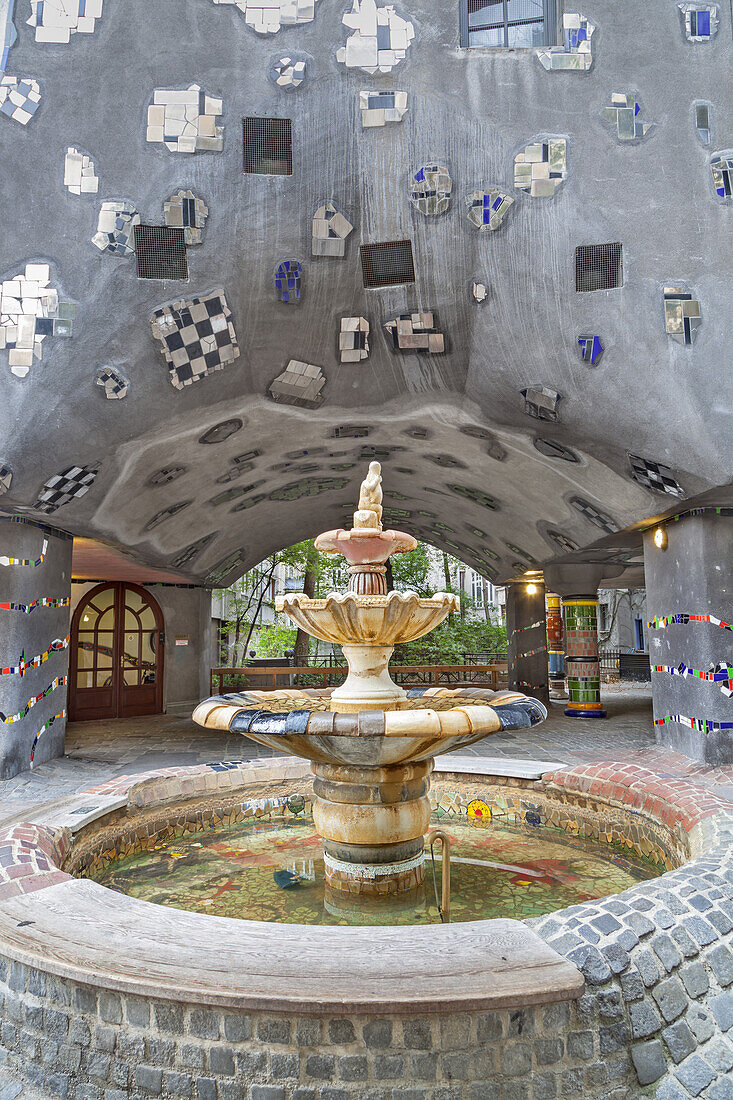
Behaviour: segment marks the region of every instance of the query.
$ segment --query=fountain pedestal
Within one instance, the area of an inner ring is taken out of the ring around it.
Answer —
[[[347,894],[377,895],[402,893],[420,886],[424,879],[424,836],[429,824],[431,809],[428,792],[434,760],[382,767],[363,768],[314,763],[314,824],[324,843],[325,879],[331,889]]]

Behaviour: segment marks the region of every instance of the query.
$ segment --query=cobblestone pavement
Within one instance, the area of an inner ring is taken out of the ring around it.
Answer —
[[[6,781],[0,782],[0,806],[10,805],[14,811],[28,805],[65,796],[121,775],[165,767],[203,763],[225,759],[234,761],[272,755],[272,751],[243,737],[205,731],[188,718],[161,715],[148,718],[70,724],[67,731],[66,755]],[[733,801],[733,767],[721,768],[700,767],[683,755],[656,744],[651,714],[651,691],[647,685],[605,685],[603,695],[609,716],[606,720],[583,720],[564,717],[564,701],[551,701],[548,719],[537,728],[497,734],[474,746],[461,750],[462,755],[517,758],[524,760],[551,760],[572,765],[603,760],[640,763],[661,774],[678,777],[689,776]]]

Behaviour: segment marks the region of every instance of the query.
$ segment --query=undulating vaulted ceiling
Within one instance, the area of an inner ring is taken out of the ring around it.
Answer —
[[[707,42],[689,42],[674,3],[646,4],[644,34],[637,33],[635,0],[584,3],[581,11],[594,25],[591,68],[546,68],[536,50],[460,49],[458,0],[422,0],[395,6],[415,36],[392,24],[381,73],[359,68],[361,43],[337,56],[356,26],[342,24],[347,0],[298,3],[296,25],[258,25],[253,4],[192,0],[105,0],[101,16],[67,36],[27,25],[30,0],[0,1],[0,33],[12,17],[19,37],[5,52],[6,79],[37,82],[41,104],[22,119],[0,108],[2,330],[0,428],[1,507],[124,550],[139,562],[202,582],[227,583],[275,549],[349,520],[368,461],[382,461],[387,522],[455,553],[494,580],[502,580],[688,502],[733,478],[728,326],[731,313],[731,199],[716,192],[718,153],[733,143],[726,112],[732,89],[730,12]],[[411,241],[414,281],[366,288],[360,245]],[[262,126],[243,119],[291,120],[268,146]],[[585,266],[576,271],[576,248],[620,243],[615,252],[581,254]],[[708,104],[709,145],[703,144],[696,104]],[[625,134],[622,93],[640,124]],[[611,289],[584,290],[596,280],[619,283]],[[21,316],[31,353],[22,356]]]

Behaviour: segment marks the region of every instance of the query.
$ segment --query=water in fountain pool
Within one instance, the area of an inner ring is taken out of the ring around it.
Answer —
[[[425,887],[396,899],[340,899],[325,889],[322,844],[309,817],[295,821],[234,825],[192,834],[166,842],[112,863],[98,879],[102,885],[150,902],[201,913],[253,920],[308,924],[366,924],[395,925],[440,923],[429,850],[426,858]],[[514,824],[485,823],[442,817],[439,827],[451,837],[451,921],[463,921],[501,917],[523,919],[617,892],[660,873],[650,864],[621,855],[612,848],[548,828]],[[435,878],[439,895],[441,870],[440,845],[436,845]]]

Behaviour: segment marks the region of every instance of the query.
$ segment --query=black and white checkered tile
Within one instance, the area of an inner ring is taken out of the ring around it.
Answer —
[[[574,496],[569,500],[571,505],[594,525],[607,533],[614,533],[620,529],[617,524],[611,517],[595,508],[590,502],[578,496]]]
[[[223,291],[217,290],[207,295],[178,302],[155,311],[152,316],[152,330],[154,338],[159,341],[167,364],[172,385],[179,390],[221,369],[239,357],[240,352],[230,310]]]
[[[93,483],[99,470],[99,464],[91,464],[83,467],[72,466],[52,477],[45,484],[34,506],[38,510],[46,514],[51,514],[61,507],[86,494]]]
[[[652,490],[677,497],[684,497],[684,491],[676,479],[672,470],[665,465],[647,460],[639,456],[629,453],[628,457],[631,466],[632,476],[638,483]]]

